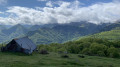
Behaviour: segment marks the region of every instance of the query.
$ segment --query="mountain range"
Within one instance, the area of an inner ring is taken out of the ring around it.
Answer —
[[[106,34],[109,32],[107,31],[117,30],[115,29],[120,30],[120,29],[117,28],[120,27],[120,23],[114,23],[112,24],[108,23],[98,24],[100,25],[91,23],[83,21],[81,22],[75,22],[64,24],[53,24],[37,25],[23,25],[19,24],[12,26],[8,28],[4,25],[1,25],[0,28],[0,43],[7,42],[13,39],[14,38],[20,37],[27,36],[34,41],[34,43],[38,44],[42,44],[57,43],[62,43],[70,40],[79,39],[81,37],[90,35],[91,36],[96,35],[100,33],[103,34],[101,33],[107,32]],[[101,34],[100,36],[102,36]]]

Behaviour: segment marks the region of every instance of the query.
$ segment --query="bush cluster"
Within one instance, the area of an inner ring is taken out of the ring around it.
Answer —
[[[45,49],[51,52],[63,52],[64,53],[65,52],[77,54],[83,54],[95,56],[102,56],[115,58],[119,57],[119,54],[120,50],[119,52],[120,45],[120,41],[117,41],[111,42],[105,39],[101,39],[91,38],[86,38],[76,41],[70,41],[62,44],[54,43],[46,45],[40,45],[38,46],[40,50],[41,49]]]

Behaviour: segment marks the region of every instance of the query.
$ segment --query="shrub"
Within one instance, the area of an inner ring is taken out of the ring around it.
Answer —
[[[89,48],[90,46],[90,42],[84,42],[79,45],[80,50],[83,50],[85,48]]]
[[[65,58],[69,58],[69,56],[67,55],[63,55],[60,57]]]
[[[80,49],[77,44],[73,44],[73,45],[68,46],[67,50],[68,52],[78,54],[80,51]]]
[[[85,56],[83,55],[78,55],[78,57],[85,58]]]
[[[98,53],[98,56],[106,56],[104,52],[102,51],[98,51],[97,55]]]
[[[83,54],[89,55],[90,54],[89,49],[90,48],[84,48],[82,51]]]
[[[40,51],[40,54],[49,54],[47,50],[43,49]]]
[[[118,49],[114,47],[109,47],[111,48],[108,48],[107,52],[109,57],[115,58],[119,57],[119,53]]]
[[[90,53],[94,55],[98,55],[105,56],[106,54],[105,53],[107,50],[107,46],[106,46],[102,44],[93,43],[90,47]]]

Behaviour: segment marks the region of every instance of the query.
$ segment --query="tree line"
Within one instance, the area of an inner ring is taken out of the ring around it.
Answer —
[[[39,52],[41,50],[46,50],[50,52],[64,52],[76,54],[83,54],[93,56],[102,56],[106,57],[119,58],[120,56],[120,41],[109,41],[106,39],[91,38],[83,38],[85,39],[81,39],[76,41],[70,41],[65,43],[59,44],[61,43],[58,43],[44,44],[38,45]]]

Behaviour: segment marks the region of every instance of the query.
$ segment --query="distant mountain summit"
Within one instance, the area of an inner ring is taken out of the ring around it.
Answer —
[[[9,35],[13,33],[17,33],[22,34],[26,33],[28,31],[25,27],[20,24],[18,24],[14,26],[9,28],[9,29],[2,30],[3,33],[7,35]]]
[[[52,23],[54,24],[50,24],[38,25],[34,25],[29,28],[29,31],[32,31],[37,30],[41,28],[51,28],[57,25],[58,25],[60,24]]]
[[[15,25],[7,29],[8,28],[4,29],[1,29],[0,36],[0,42],[4,42],[12,39],[17,37],[24,36],[24,34],[28,32],[28,31],[25,27],[20,24],[16,24],[18,25]]]

